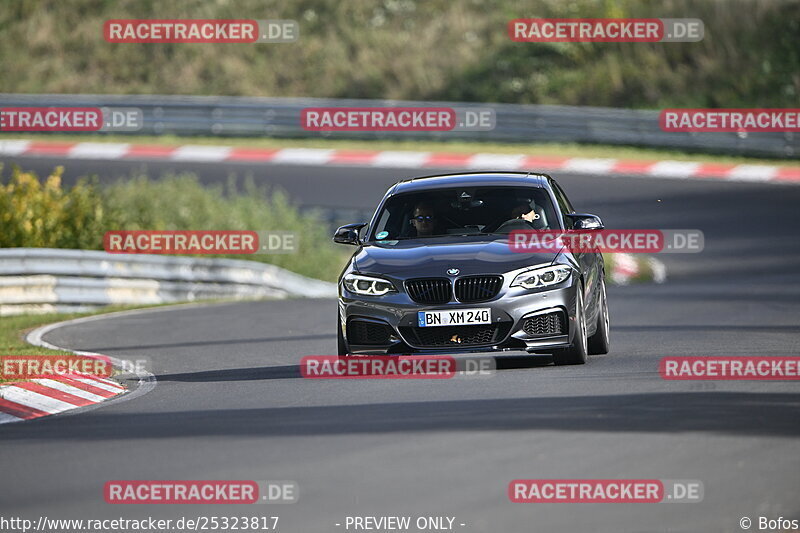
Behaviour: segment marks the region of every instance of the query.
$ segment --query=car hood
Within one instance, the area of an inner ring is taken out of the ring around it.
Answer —
[[[497,239],[455,243],[439,242],[431,240],[392,241],[378,245],[366,245],[356,255],[354,259],[357,270],[364,273],[395,275],[400,278],[419,277],[438,277],[447,276],[447,270],[455,268],[460,270],[458,275],[481,274],[500,274],[533,265],[552,262],[558,254],[553,252],[535,253],[517,253],[510,250],[507,239]]]

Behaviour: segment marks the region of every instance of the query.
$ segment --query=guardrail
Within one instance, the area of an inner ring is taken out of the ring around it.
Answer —
[[[293,138],[409,139],[460,140],[495,142],[566,142],[641,146],[746,155],[778,157],[797,157],[800,153],[800,135],[780,132],[739,133],[706,133],[664,132],[659,128],[658,111],[592,107],[439,102],[298,98],[209,97],[146,95],[40,95],[0,94],[0,107],[29,106],[48,106],[135,107],[143,110],[143,129],[133,133],[156,135],[160,134],[230,136],[259,136]],[[299,113],[306,107],[372,107],[377,106],[438,107],[494,109],[497,126],[491,131],[401,132],[313,132],[302,130]]]
[[[336,286],[331,283],[304,277],[275,266],[251,261],[131,254],[112,254],[96,251],[36,248],[0,248],[0,316],[30,312],[47,312],[91,309],[112,304],[151,304],[216,299],[246,299],[300,297],[332,297],[336,295]]]

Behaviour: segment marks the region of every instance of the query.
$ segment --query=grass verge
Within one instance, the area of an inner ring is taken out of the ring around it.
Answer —
[[[0,322],[0,366],[7,357],[27,355],[72,355],[72,352],[65,350],[54,350],[32,345],[26,341],[27,334],[34,329],[49,324],[84,317],[109,313],[113,312],[164,306],[170,304],[159,304],[155,305],[116,305],[93,311],[76,313],[25,314],[24,315],[4,316]],[[0,376],[0,385],[8,381]]]

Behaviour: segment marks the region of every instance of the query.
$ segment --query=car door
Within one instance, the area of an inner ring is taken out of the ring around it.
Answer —
[[[579,264],[584,275],[584,301],[586,306],[587,328],[591,333],[593,325],[596,321],[600,300],[598,296],[599,280],[601,274],[602,256],[599,252],[582,251],[580,248],[572,253]],[[563,190],[552,178],[550,182],[566,227],[570,224],[570,218],[565,216],[576,212]],[[572,229],[570,226],[565,229]]]

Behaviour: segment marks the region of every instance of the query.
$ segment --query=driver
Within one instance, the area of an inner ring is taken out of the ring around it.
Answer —
[[[436,230],[436,218],[433,207],[428,201],[422,201],[415,206],[411,220],[411,224],[416,230],[417,236],[430,236],[435,234]]]
[[[529,203],[520,203],[512,209],[511,214],[512,219],[521,219],[533,224],[535,220],[537,220],[541,218],[539,214],[535,210],[531,208]]]

